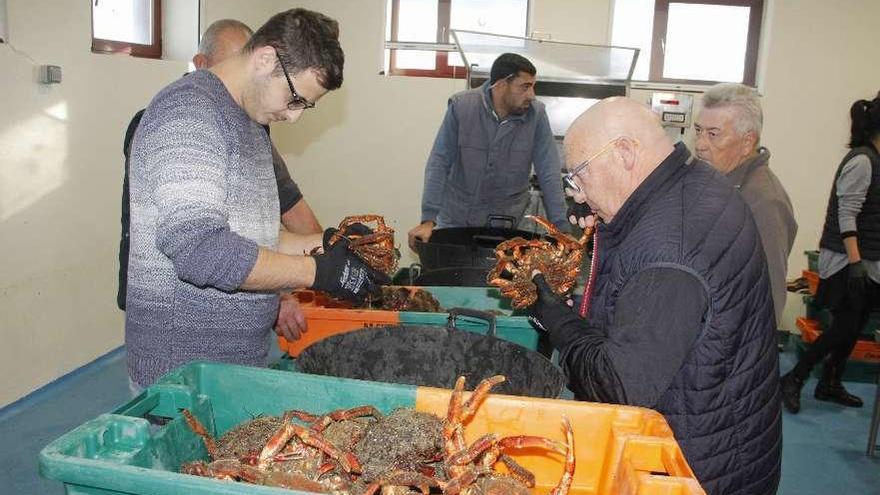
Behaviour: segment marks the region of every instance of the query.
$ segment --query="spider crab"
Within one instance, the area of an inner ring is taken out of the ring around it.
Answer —
[[[345,217],[338,226],[337,232],[332,235],[329,241],[331,246],[343,238],[349,240],[349,248],[357,254],[372,268],[391,276],[396,270],[399,255],[394,245],[394,230],[386,225],[383,216],[369,214]],[[370,227],[371,222],[376,225],[371,234],[358,233],[352,226],[357,223]]]
[[[537,289],[532,280],[532,271],[540,271],[553,291],[559,295],[566,295],[574,286],[579,272],[587,241],[592,233],[592,228],[585,229],[580,240],[560,231],[544,217],[526,215],[546,229],[551,240],[541,239],[528,240],[518,237],[500,243],[495,250],[497,265],[487,274],[487,283],[499,287],[502,295],[511,299],[513,308],[522,308],[532,305],[537,299]]]
[[[390,471],[368,487],[364,495],[375,495],[381,487],[381,495],[395,495],[401,493],[411,493],[410,487],[414,487],[424,494],[430,493],[432,488],[437,488],[445,495],[530,495],[535,483],[535,476],[505,453],[510,450],[535,448],[548,450],[564,455],[566,460],[562,478],[549,495],[566,495],[571,487],[575,466],[573,433],[568,418],[562,417],[566,435],[566,444],[542,437],[521,435],[500,438],[492,433],[482,436],[468,447],[463,436],[464,423],[471,419],[492,388],[506,379],[502,376],[493,376],[482,381],[467,400],[463,400],[465,377],[460,377],[457,381],[449,402],[447,416],[443,423],[444,446],[442,454],[445,476],[440,475],[430,476],[419,472],[399,470]],[[499,462],[506,466],[510,474],[504,474],[495,470],[494,465]]]
[[[202,438],[212,462],[197,461],[185,464],[179,470],[186,474],[230,480],[244,481],[249,483],[322,493],[347,493],[351,484],[349,480],[362,471],[361,462],[346,448],[340,448],[336,444],[350,444],[358,440],[366,425],[351,420],[368,416],[381,417],[380,413],[371,405],[339,410],[320,416],[294,410],[285,412],[283,417],[260,417],[240,425],[216,441],[196,417],[184,408],[182,413],[190,429]],[[268,434],[255,434],[253,425],[259,421],[269,422],[272,429]],[[342,435],[338,433],[331,437],[330,429],[339,425],[355,426]],[[293,422],[294,417],[307,422],[306,427]]]

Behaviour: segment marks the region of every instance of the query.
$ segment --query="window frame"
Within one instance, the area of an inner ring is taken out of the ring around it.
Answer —
[[[162,59],[162,19],[161,6],[162,0],[151,0],[153,13],[151,30],[153,43],[148,45],[114,40],[108,40],[94,37],[94,12],[95,0],[91,0],[90,18],[91,24],[91,50],[93,53],[112,54],[117,54],[121,53],[136,57],[158,59]]]
[[[457,52],[456,44],[447,42],[449,34],[451,19],[452,0],[438,0],[438,9],[437,30],[435,42],[417,42],[397,41],[399,26],[399,8],[400,0],[392,0],[390,16],[391,20],[391,27],[390,40],[385,41],[384,47],[390,51],[389,56],[388,75],[394,76],[426,77],[460,79],[466,79],[468,72],[467,67],[448,64],[449,52]],[[435,51],[435,69],[405,69],[397,68],[396,59],[397,49]],[[526,0],[526,26],[524,36],[528,34],[530,23],[530,12],[532,0]]]
[[[671,3],[750,7],[749,26],[747,37],[742,84],[755,87],[757,79],[758,54],[760,42],[760,37],[764,11],[764,0],[655,0],[654,9],[654,16],[649,73],[649,82],[708,85],[716,84],[720,81],[667,78],[663,76],[669,5]]]

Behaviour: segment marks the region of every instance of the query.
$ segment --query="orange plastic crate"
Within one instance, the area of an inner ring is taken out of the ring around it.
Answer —
[[[291,342],[282,337],[277,338],[280,349],[293,357],[298,357],[301,352],[311,345],[334,335],[346,333],[364,327],[395,325],[399,323],[399,312],[368,309],[352,309],[351,305],[330,298],[323,294],[307,290],[292,293],[300,304],[308,324],[308,331],[302,334],[301,338]]]
[[[817,292],[819,281],[819,273],[807,270],[803,270],[802,275],[808,283],[810,294],[815,295]]]
[[[502,436],[529,434],[565,442],[561,421],[562,414],[569,416],[575,435],[576,468],[570,495],[695,495],[704,493],[687,462],[665,418],[658,412],[644,408],[594,403],[497,395],[490,395],[464,430],[468,443],[489,432]],[[556,485],[562,472],[564,460],[561,456],[536,449],[508,452],[516,461],[536,475],[536,485],[532,493],[545,495]],[[416,410],[445,415],[450,395],[450,390],[419,387],[416,402]]]
[[[849,358],[868,363],[875,363],[880,364],[880,343],[869,340],[860,339],[857,342]],[[818,321],[802,317],[797,319],[797,326],[801,332],[801,337],[804,342],[809,344],[815,341],[821,334],[820,325]]]
[[[295,358],[311,345],[326,338],[366,327],[397,325],[445,325],[448,317],[447,312],[433,313],[406,311],[399,312],[370,309],[353,309],[350,303],[339,301],[309,290],[301,290],[293,293],[301,305],[309,330],[297,341],[289,342],[280,336],[278,340],[280,350]],[[532,350],[538,349],[539,334],[525,316],[511,316],[509,304],[495,289],[470,287],[428,287],[408,288],[429,290],[446,308],[462,307],[486,311],[495,310],[502,313],[495,317],[497,337]],[[461,319],[457,323],[457,327],[462,330],[485,333],[488,327],[485,321]]]

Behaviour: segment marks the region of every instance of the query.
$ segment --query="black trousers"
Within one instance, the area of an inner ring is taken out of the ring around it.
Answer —
[[[856,344],[861,331],[868,319],[871,312],[877,305],[877,301],[880,296],[880,286],[868,278],[868,288],[862,297],[853,298],[847,289],[847,268],[844,268],[827,279],[820,280],[816,298],[817,303],[830,309],[833,318],[831,328],[824,331],[817,340],[809,346],[792,372],[801,379],[806,379],[815,364],[825,359],[826,363],[825,369],[834,371],[835,376],[826,376],[826,378],[839,379],[845,368],[847,359]]]

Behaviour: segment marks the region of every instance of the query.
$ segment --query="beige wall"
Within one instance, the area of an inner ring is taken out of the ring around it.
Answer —
[[[62,11],[50,0],[9,0],[9,38],[23,56],[0,44],[0,292],[0,333],[5,338],[0,355],[0,407],[122,344],[122,315],[115,306],[122,134],[132,113],[145,104],[154,92],[186,70],[183,63],[89,54],[89,16],[86,2]],[[296,125],[277,125],[272,133],[296,177],[325,226],[345,215],[370,212],[383,213],[400,233],[397,241],[405,244],[404,233],[419,220],[424,162],[445,109],[446,97],[464,86],[462,81],[379,76],[385,0],[306,0],[295,4],[322,11],[340,20],[347,61],[344,87],[326,97]],[[801,251],[816,245],[829,183],[847,140],[847,108],[854,99],[870,95],[880,87],[880,66],[864,62],[874,56],[876,30],[871,21],[880,17],[880,3],[861,0],[776,0],[770,3],[763,81],[766,120],[764,141],[774,154],[772,165],[791,195],[801,227],[789,273],[797,273],[804,263]],[[550,32],[559,41],[602,42],[607,36],[608,1],[532,0],[532,29]],[[202,27],[221,17],[236,17],[257,28],[270,14],[293,6],[292,2],[276,0],[249,1],[211,0],[202,2]],[[62,65],[65,82],[47,89],[34,83],[34,61]],[[414,259],[405,247],[404,264]]]
[[[90,13],[87,2],[77,2],[78,8],[60,8],[55,0],[9,0],[8,5],[9,40],[19,53],[4,44],[0,45],[0,316],[0,377],[0,406],[16,399],[122,344],[122,314],[115,306],[120,197],[123,166],[121,151],[124,130],[132,114],[146,103],[155,91],[184,72],[186,64],[90,54]],[[49,87],[35,83],[36,63],[62,66],[63,83]]]
[[[795,208],[799,231],[790,261],[789,273],[794,275],[807,266],[803,250],[816,249],[824,220],[824,214],[833,175],[845,151],[849,135],[849,107],[856,99],[874,96],[880,88],[880,66],[877,62],[877,21],[880,17],[880,2],[861,0],[841,0],[834,2],[819,0],[776,0],[773,6],[763,87],[765,120],[763,141],[773,154],[771,165],[788,191]]]
[[[245,23],[254,30],[258,29],[270,16],[280,11],[298,6],[297,2],[280,2],[276,0],[251,0],[247,1],[237,0],[201,0],[200,27],[202,32],[214,21],[228,18],[238,20]]]
[[[595,44],[605,44],[610,38],[609,33],[611,0],[531,0],[530,31],[535,33],[537,37],[542,37],[548,34],[553,41],[559,41]]]

